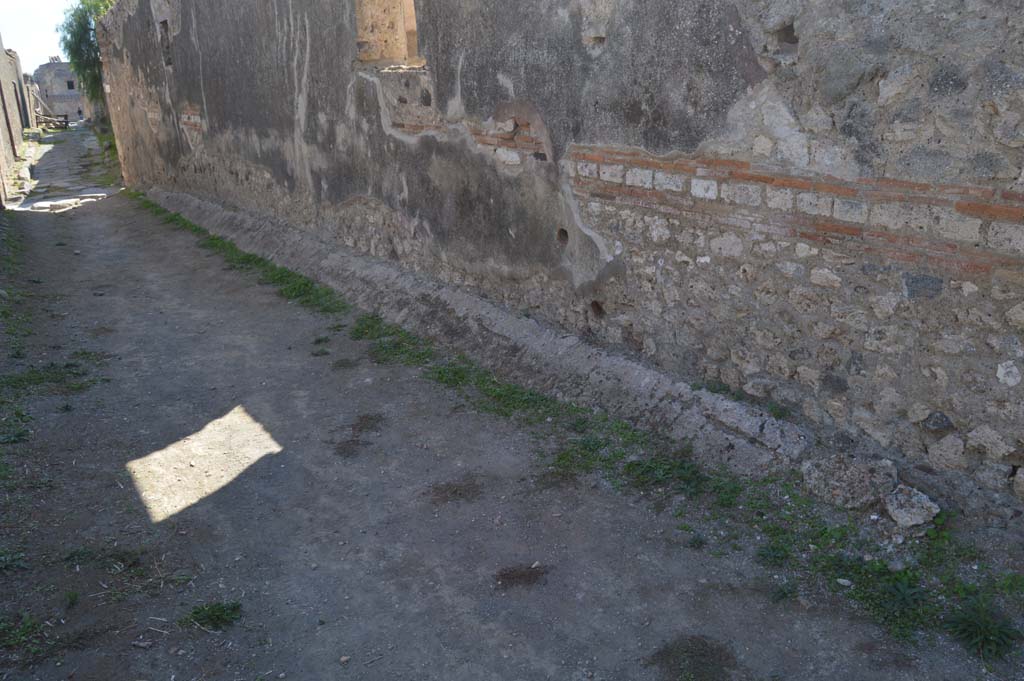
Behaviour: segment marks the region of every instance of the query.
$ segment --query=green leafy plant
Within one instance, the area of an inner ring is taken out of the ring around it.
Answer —
[[[947,620],[946,626],[951,635],[979,657],[988,660],[1005,657],[1023,636],[1013,625],[1011,621],[994,607],[990,600],[984,597],[975,597]]]
[[[178,621],[182,626],[195,625],[205,629],[222,630],[240,619],[242,606],[239,602],[217,602],[194,607],[189,614]]]

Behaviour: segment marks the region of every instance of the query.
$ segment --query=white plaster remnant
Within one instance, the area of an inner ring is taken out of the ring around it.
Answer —
[[[998,365],[997,370],[997,379],[1002,384],[1012,388],[1018,386],[1022,381],[1022,375],[1021,371],[1013,361],[1007,361]]]
[[[498,160],[507,165],[512,165],[516,166],[521,165],[522,160],[519,154],[514,150],[503,147],[497,147],[495,151],[495,155]]]

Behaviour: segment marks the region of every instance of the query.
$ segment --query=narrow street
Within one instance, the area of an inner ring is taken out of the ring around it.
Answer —
[[[229,268],[223,259],[128,196],[96,188],[96,143],[88,129],[61,133],[35,170],[41,185],[20,211],[4,213],[6,236],[22,244],[0,280],[27,316],[22,350],[1,353],[0,376],[23,376],[32,367],[45,374],[18,394],[18,409],[30,418],[0,446],[6,473],[0,500],[0,616],[32,618],[25,645],[0,651],[0,679],[173,681],[254,679],[615,680],[961,680],[990,678],[979,661],[942,635],[914,644],[897,642],[841,598],[826,591],[773,599],[774,570],[751,560],[751,552],[703,549],[677,528],[681,521],[643,496],[600,483],[594,475],[561,481],[545,476],[545,457],[555,447],[551,430],[483,411],[457,390],[427,379],[416,367],[374,362],[369,342],[350,338],[360,311],[326,316],[288,301],[253,274]],[[192,607],[239,602],[241,619],[221,631],[189,621]]]

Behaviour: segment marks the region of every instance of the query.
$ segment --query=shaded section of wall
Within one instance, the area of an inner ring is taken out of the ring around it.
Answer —
[[[24,82],[20,61],[16,52],[4,48],[0,38],[0,177],[0,205],[5,205],[14,180],[12,176],[14,164],[20,156],[23,144],[23,133],[26,128],[34,126],[34,119],[29,110],[29,94]]]
[[[841,452],[865,442],[918,475],[951,481],[961,501],[1001,508],[1000,523],[1012,517],[1012,491],[1024,496],[1024,383],[1024,189],[1018,181],[1024,166],[1012,104],[1024,91],[1013,74],[1024,59],[998,41],[1024,32],[1007,4],[991,3],[985,17],[998,16],[1004,28],[964,40],[962,80],[939,68],[951,57],[939,36],[948,29],[946,1],[876,20],[860,9],[806,2],[719,3],[617,0],[508,3],[437,0],[417,6],[417,37],[427,65],[369,65],[359,60],[357,6],[351,2],[309,2],[299,8],[270,0],[246,0],[229,8],[209,0],[121,0],[100,26],[112,117],[128,182],[212,201],[276,229],[285,224],[327,247],[365,253],[478,295],[644,361],[673,377],[734,393],[804,423]],[[939,167],[904,162],[937,149],[908,118],[912,109],[958,161]],[[979,152],[1006,172],[967,173]],[[856,64],[837,61],[836,39],[855,47]],[[971,11],[964,20],[977,27],[991,21]],[[951,120],[975,121],[960,134]]]

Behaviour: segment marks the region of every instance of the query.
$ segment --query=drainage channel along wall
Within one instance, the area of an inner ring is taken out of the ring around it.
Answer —
[[[1017,2],[889,2],[633,0],[305,0],[121,0],[99,26],[110,108],[127,180],[180,207],[218,206],[228,217],[207,225],[323,275],[325,258],[361,254],[437,288],[468,292],[539,328],[560,329],[675,387],[651,402],[663,411],[676,399],[695,418],[715,418],[739,448],[795,423],[807,446],[788,450],[787,466],[811,456],[850,452],[896,460],[903,475],[948,502],[1004,522],[1017,516],[1024,484],[1024,265],[1024,13]],[[766,418],[746,429],[709,406],[725,388]],[[731,465],[753,469],[769,465],[754,457]]]

